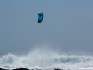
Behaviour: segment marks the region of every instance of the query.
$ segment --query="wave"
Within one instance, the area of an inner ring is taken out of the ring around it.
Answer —
[[[71,70],[75,69],[79,69],[88,68],[86,69],[90,68],[93,69],[93,58],[92,56],[88,56],[78,55],[79,56],[75,55],[72,55],[60,54],[53,52],[48,52],[47,50],[47,52],[40,50],[36,50],[32,52],[27,53],[29,54],[23,55],[15,55],[11,53],[10,53],[6,55],[2,55],[4,56],[0,57],[0,67],[2,68],[6,68],[10,69],[23,67],[28,68],[40,68],[45,69],[54,68],[57,67],[55,68],[69,69],[73,69]]]

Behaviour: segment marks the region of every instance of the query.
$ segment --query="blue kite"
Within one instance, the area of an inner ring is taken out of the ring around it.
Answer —
[[[41,23],[43,20],[43,16],[44,16],[42,12],[37,13],[38,15],[38,23]]]

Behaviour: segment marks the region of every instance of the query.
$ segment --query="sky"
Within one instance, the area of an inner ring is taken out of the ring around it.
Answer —
[[[43,48],[52,48],[50,49],[57,51],[70,53],[69,52],[75,53],[76,51],[77,53],[82,52],[92,54],[93,52],[93,0],[0,0],[0,54],[9,53],[24,53],[34,49],[35,48],[39,48],[41,44],[43,44]],[[43,12],[44,14],[44,19],[42,23],[40,24],[37,23],[37,12]],[[46,46],[49,44],[51,44],[51,46]]]

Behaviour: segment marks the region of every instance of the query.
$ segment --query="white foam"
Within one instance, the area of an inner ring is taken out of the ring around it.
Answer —
[[[87,69],[93,69],[93,57],[91,56],[84,56],[70,55],[63,55],[65,54],[60,55],[57,53],[53,52],[43,51],[39,49],[40,50],[35,50],[32,52],[30,52],[26,55],[20,55],[20,56],[12,54],[13,53],[6,54],[8,55],[2,55],[4,56],[0,57],[0,67],[5,68],[11,68],[9,69],[15,68],[22,67],[31,68],[29,69],[34,68],[40,68],[44,69],[55,68],[70,69],[73,70],[78,69],[80,70],[85,69],[89,70]]]

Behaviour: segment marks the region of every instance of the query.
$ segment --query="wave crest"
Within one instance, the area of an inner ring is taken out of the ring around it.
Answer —
[[[69,55],[63,54],[65,55],[60,55],[56,53],[52,52],[45,52],[40,50],[36,50],[32,52],[31,52],[26,55],[19,55],[21,56],[15,55],[10,53],[6,55],[4,55],[1,57],[0,58],[0,67],[5,68],[11,68],[9,69],[13,68],[17,68],[21,67],[32,68],[38,67],[43,68],[54,68],[52,67],[66,68],[70,69],[74,67],[74,69],[77,68],[86,68],[93,67],[93,57],[91,56],[83,56]]]

